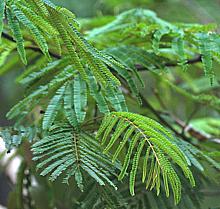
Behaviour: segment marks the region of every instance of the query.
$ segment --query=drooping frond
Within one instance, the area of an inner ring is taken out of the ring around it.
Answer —
[[[34,39],[44,54],[49,58],[48,47],[47,43],[44,37],[36,25],[34,25],[34,23],[30,21],[22,10],[20,10],[18,5],[12,4],[11,6],[11,10],[18,20],[20,22],[30,31],[33,36]]]
[[[20,26],[18,21],[13,14],[9,9],[5,10],[7,11],[8,22],[9,26],[11,29],[15,39],[17,43],[17,49],[23,63],[27,65],[26,54],[24,47],[24,42],[21,32]]]
[[[120,156],[125,155],[122,168],[119,177],[120,180],[124,178],[127,172],[129,172],[130,180],[130,193],[134,196],[134,188],[137,171],[142,166],[143,174],[142,181],[146,183],[146,189],[152,189],[156,186],[157,194],[160,192],[160,188],[161,176],[162,176],[167,197],[169,194],[169,185],[171,186],[174,195],[175,203],[179,202],[181,195],[181,183],[178,175],[172,165],[171,159],[181,168],[184,173],[185,177],[189,179],[193,187],[195,183],[187,162],[186,157],[176,144],[174,139],[170,132],[168,131],[157,122],[149,118],[137,114],[122,112],[113,112],[110,114],[106,115],[98,132],[97,137],[102,139],[102,143],[105,147],[104,151],[105,153],[112,149],[113,145],[117,147],[116,152],[114,149],[113,157],[113,161]],[[108,138],[113,129],[113,133],[109,139]],[[125,154],[122,150],[126,149]],[[131,165],[131,170],[129,169],[129,165]]]
[[[51,127],[49,134],[42,139],[35,143],[32,147],[32,149],[34,156],[33,160],[38,161],[37,168],[42,170],[41,173],[42,176],[49,175],[49,179],[53,181],[57,179],[61,174],[65,173],[65,177],[63,177],[63,182],[67,184],[71,177],[75,177],[77,184],[82,191],[83,189],[83,173],[85,172],[89,175],[101,185],[109,184],[114,187],[114,183],[110,180],[110,176],[114,174],[115,167],[111,163],[106,155],[102,154],[100,147],[98,143],[93,136],[87,133],[83,132],[76,132],[71,126],[63,124],[58,124]]]

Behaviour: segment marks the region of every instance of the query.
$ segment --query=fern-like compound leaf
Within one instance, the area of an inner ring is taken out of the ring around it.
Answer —
[[[67,184],[71,177],[74,176],[76,181],[79,188],[83,189],[83,174],[85,172],[101,185],[108,184],[116,188],[114,183],[110,180],[110,176],[114,175],[116,167],[113,166],[110,161],[108,156],[101,153],[101,150],[99,145],[95,138],[89,134],[84,132],[77,132],[70,126],[66,124],[58,124],[51,127],[49,134],[42,139],[37,142],[32,146],[32,150],[34,155],[34,160],[38,162],[37,168],[42,170],[40,175],[49,175],[49,179],[52,181],[56,180],[61,174],[65,173],[66,175],[62,181]]]
[[[175,143],[175,139],[169,131],[152,119],[137,114],[122,112],[113,112],[107,115],[106,115],[100,128],[97,134],[97,137],[102,139],[102,144],[105,144],[105,152],[112,150],[113,145],[117,147],[116,151],[114,151],[113,160],[114,160],[123,154],[122,149],[127,150],[121,170],[121,172],[118,178],[123,179],[128,171],[130,178],[130,191],[133,196],[135,194],[134,189],[136,174],[141,165],[140,161],[144,161],[142,168],[143,172],[142,181],[146,181],[146,188],[152,189],[155,187],[159,195],[161,184],[160,174],[162,175],[164,180],[164,185],[167,196],[169,196],[169,185],[171,186],[176,204],[180,201],[181,193],[181,183],[177,173],[174,169],[170,159],[178,165],[184,173],[185,177],[189,179],[192,186],[196,185],[188,164],[187,159],[185,155]],[[113,131],[112,137],[108,135]],[[128,170],[131,164],[131,169],[129,172]],[[145,155],[141,155],[144,151]],[[148,165],[148,161],[150,161],[149,167]],[[123,136],[122,140],[119,138]],[[125,147],[126,143],[128,148]]]
[[[24,47],[24,42],[20,27],[20,26],[18,21],[13,14],[10,9],[5,10],[7,11],[7,15],[9,27],[11,28],[15,41],[16,39],[17,45],[17,49],[23,63],[27,65],[26,54]]]

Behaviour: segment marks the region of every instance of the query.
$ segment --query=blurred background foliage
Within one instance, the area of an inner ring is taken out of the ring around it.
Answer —
[[[54,3],[64,6],[70,9],[79,17],[85,18],[104,15],[116,15],[123,11],[133,8],[138,7],[150,9],[155,11],[160,17],[173,22],[198,22],[203,23],[212,22],[219,23],[220,21],[219,11],[220,5],[220,1],[216,0],[154,0],[80,0],[82,1],[72,0],[71,1],[65,0],[62,1],[58,0],[53,0]]]

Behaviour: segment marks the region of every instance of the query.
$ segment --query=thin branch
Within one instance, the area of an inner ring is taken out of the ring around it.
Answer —
[[[192,59],[189,59],[187,62],[187,64],[194,64],[202,61],[201,56],[202,55],[198,55],[198,56]],[[29,49],[37,52],[42,53],[41,49],[36,46],[28,46],[24,48]],[[9,40],[9,41],[16,42],[13,38],[13,37],[8,34],[4,32],[2,33],[2,37],[3,37]],[[139,64],[137,64],[135,65],[137,70],[140,71],[144,71],[148,69],[143,66]],[[61,59],[61,56],[53,52],[49,51],[49,54],[53,57],[57,59]],[[165,63],[164,65],[167,67],[174,67],[178,66],[178,63]]]
[[[190,59],[185,63],[190,65],[198,63],[202,61],[202,59],[201,55],[198,55],[197,57]],[[138,71],[144,71],[148,70],[147,68],[139,64],[136,64],[135,66]],[[175,67],[179,65],[178,63],[165,63],[164,66],[169,67]]]
[[[211,135],[204,133],[195,128],[189,124],[188,125],[183,121],[175,116],[169,113],[165,112],[162,112],[164,113],[160,113],[168,116],[174,121],[174,123],[177,125],[182,129],[184,129],[184,132],[181,133],[181,135],[185,135],[185,133],[189,134],[190,136],[195,138],[199,141],[202,142],[206,141],[211,140],[214,142],[216,141],[212,140],[214,138]],[[219,143],[218,141],[217,143]]]
[[[13,37],[8,34],[4,32],[2,32],[2,37],[3,37],[8,40],[13,42],[17,42],[13,39]]]
[[[38,52],[42,54],[43,53],[39,47],[35,46],[26,46],[25,49],[29,49],[33,51]],[[13,37],[8,34],[4,32],[2,33],[2,37],[3,37],[8,40],[13,42],[17,42],[13,39]],[[50,56],[55,58],[57,59],[61,59],[61,56],[53,52],[49,51]]]
[[[182,129],[182,133],[186,132],[185,131],[185,130],[190,123],[190,122],[193,117],[199,110],[199,106],[196,105],[194,109],[189,116],[186,122],[185,121],[185,125]]]

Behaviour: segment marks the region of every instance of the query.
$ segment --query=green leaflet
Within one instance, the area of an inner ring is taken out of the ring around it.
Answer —
[[[7,14],[8,22],[9,26],[12,31],[15,41],[16,39],[17,45],[17,49],[19,54],[22,61],[25,65],[27,64],[26,53],[24,47],[24,42],[20,27],[18,20],[16,19],[14,15],[11,11],[12,10],[7,9],[6,12],[7,10]]]
[[[75,175],[75,181],[77,182],[77,186],[79,187],[82,192],[84,187],[83,184],[83,180],[82,173],[79,168],[79,166],[76,170]]]
[[[128,122],[124,122],[122,119],[121,121],[119,121],[117,125],[116,130],[112,136],[111,139],[108,144],[104,150],[104,151],[106,154],[113,145],[119,137],[125,130],[129,125],[129,123]]]
[[[87,90],[86,83],[82,80],[80,76],[76,76],[73,82],[74,88],[74,106],[78,121],[81,123],[84,121],[86,115],[86,111],[87,99]]]
[[[1,35],[3,30],[3,22],[5,7],[5,0],[0,0],[0,37],[1,39]]]
[[[200,45],[200,49],[202,56],[202,63],[203,61],[205,75],[209,76],[211,83],[213,82],[214,72],[213,73],[212,62],[212,58],[211,45],[211,41],[208,34],[198,34],[197,37]]]
[[[42,0],[30,0],[35,3],[41,13],[42,13],[46,16],[50,15],[49,14],[45,4],[44,5],[44,1]]]
[[[142,181],[144,183],[146,178],[148,166],[148,162],[151,150],[151,149],[149,146],[146,151],[146,154],[144,156],[143,166]]]
[[[107,96],[106,94],[106,99],[112,104],[113,108],[117,111],[128,111],[127,108],[126,102],[124,96],[121,91],[121,89],[117,88],[113,88],[110,86],[111,87],[107,87],[106,92]]]
[[[120,179],[118,180],[122,180],[124,177],[128,168],[131,158],[133,150],[134,149],[136,144],[138,140],[141,135],[141,133],[137,132],[131,140],[129,144],[129,147],[126,155],[125,158],[122,169],[121,168],[121,172],[118,178]]]
[[[131,195],[135,196],[133,195],[135,194],[134,191],[135,179],[138,167],[138,163],[140,159],[140,156],[142,152],[143,148],[145,144],[145,141],[142,141],[138,146],[136,153],[133,160],[131,173],[130,176],[130,191]]]
[[[61,105],[63,94],[64,94],[65,86],[63,86],[59,89],[58,89],[55,95],[51,100],[44,115],[42,126],[44,130],[48,130],[53,123],[55,119],[59,109]]]
[[[75,108],[74,90],[73,82],[71,82],[66,85],[66,86],[64,98],[64,107],[66,116],[69,122],[73,127],[78,128],[79,124],[76,113]]]
[[[135,131],[135,127],[129,127],[124,135],[123,140],[122,140],[117,148],[117,149],[114,154],[112,160],[114,162],[115,162],[122,149],[123,149],[126,143],[131,136],[134,131]]]
[[[158,54],[159,54],[160,42],[161,39],[164,35],[169,34],[170,30],[170,29],[166,27],[161,29],[156,30],[155,34],[154,32],[154,37],[152,43],[152,47],[155,53]]]
[[[58,31],[60,36],[66,47],[71,58],[72,62],[77,70],[78,70],[83,79],[83,80],[87,81],[88,79],[88,77],[82,64],[79,56],[76,52],[76,51],[75,47],[74,47],[70,37],[67,30],[64,27],[62,23],[62,19],[60,18],[58,18],[58,13],[54,10],[50,8],[49,10],[51,17],[54,22],[54,26]]]
[[[181,183],[178,176],[171,163],[170,159],[177,164],[184,173],[185,177],[188,178],[193,187],[195,184],[194,179],[188,165],[187,157],[175,143],[175,139],[170,132],[165,129],[165,128],[155,121],[149,118],[137,114],[125,112],[113,112],[106,115],[100,128],[97,134],[97,137],[102,139],[102,143],[105,147],[104,151],[105,153],[110,150],[113,145],[117,147],[116,149],[112,150],[113,154],[113,162],[121,155],[123,156],[122,150],[127,143],[126,153],[118,179],[121,180],[125,177],[127,170],[129,174],[130,181],[129,183],[130,189],[130,193],[134,196],[134,188],[136,176],[138,170],[141,164],[143,172],[142,176],[142,180],[144,183],[146,178],[146,188],[152,190],[155,186],[158,194],[160,193],[161,182],[160,175],[164,176],[163,177],[166,193],[169,197],[169,183],[173,191],[174,199],[176,204],[180,201],[181,193]],[[140,162],[142,159],[142,153],[145,153],[143,161],[143,166]],[[148,166],[148,161],[151,161],[149,168]],[[123,140],[118,140],[118,139],[123,136]],[[148,147],[146,151],[144,151],[144,147]],[[128,171],[130,166],[132,170]],[[112,131],[114,133],[110,135]]]
[[[94,98],[96,102],[100,112],[105,113],[109,113],[109,108],[106,101],[105,97],[104,97],[102,92],[99,89],[97,82],[93,76],[91,75],[89,75],[89,87],[90,95]]]
[[[187,58],[185,53],[184,40],[182,37],[178,37],[180,38],[175,38],[173,41],[173,45],[172,45],[174,49],[174,50],[178,56],[179,63],[178,64],[182,67],[184,71],[187,70],[188,65],[187,64]]]

